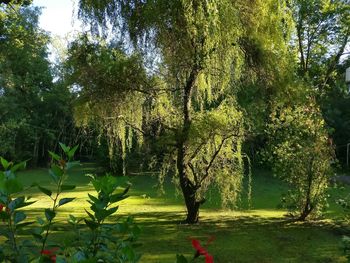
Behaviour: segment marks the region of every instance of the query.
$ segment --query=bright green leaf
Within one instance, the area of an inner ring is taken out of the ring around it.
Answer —
[[[62,185],[61,188],[62,191],[67,191],[75,189],[77,187],[74,185]]]
[[[62,158],[57,154],[53,152],[49,151],[50,156],[55,160],[58,161]]]
[[[38,189],[42,192],[48,196],[50,196],[51,198],[52,192],[52,191],[46,188],[39,186],[38,185]]]
[[[70,149],[70,148],[65,145],[66,144],[60,143],[59,144],[60,146],[64,152],[64,153],[68,154],[68,153]]]
[[[56,215],[56,213],[50,209],[45,209],[45,216],[48,221],[52,221]]]
[[[26,216],[24,212],[20,211],[16,211],[14,214],[14,223],[17,224],[24,220],[25,220]]]
[[[73,201],[75,198],[63,198],[61,199],[60,200],[58,206],[62,206],[63,205]]]
[[[9,168],[9,167],[11,163],[7,161],[7,160],[2,157],[0,157],[0,160],[2,165],[5,171],[6,170]]]

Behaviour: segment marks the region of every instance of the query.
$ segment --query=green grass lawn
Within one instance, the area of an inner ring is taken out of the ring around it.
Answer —
[[[347,262],[341,251],[341,236],[335,229],[331,219],[340,215],[340,210],[331,199],[330,207],[325,219],[319,222],[299,223],[287,223],[284,216],[286,211],[277,209],[281,194],[287,187],[265,172],[254,172],[253,179],[252,210],[225,211],[220,208],[219,200],[214,190],[209,193],[207,202],[203,207],[200,214],[200,223],[191,226],[178,223],[185,217],[185,208],[180,194],[176,193],[173,185],[166,180],[165,185],[166,195],[158,195],[157,179],[150,176],[136,176],[129,178],[133,185],[130,192],[131,197],[121,202],[118,216],[133,215],[142,230],[140,241],[143,245],[138,249],[143,255],[141,259],[142,263],[154,262],[167,263],[174,263],[176,254],[180,253],[191,257],[193,253],[189,237],[195,237],[204,243],[209,236],[215,236],[215,241],[208,247],[208,251],[214,256],[215,263],[245,262]],[[86,200],[87,194],[92,191],[92,187],[88,184],[89,180],[84,174],[93,172],[93,165],[84,165],[71,175],[69,183],[78,185],[76,189],[66,194],[67,197],[76,197],[75,201],[59,208],[56,226],[62,229],[69,214],[80,216],[85,215],[84,208],[88,207]],[[27,185],[37,182],[46,187],[50,188],[50,178],[46,169],[22,171],[19,175]],[[43,209],[50,205],[50,200],[35,189],[31,189],[30,193],[37,202],[26,209],[31,217],[43,216]],[[331,190],[331,195],[343,194],[349,190],[341,191]],[[58,232],[55,238],[59,238],[62,233]],[[242,205],[247,206],[243,200]]]

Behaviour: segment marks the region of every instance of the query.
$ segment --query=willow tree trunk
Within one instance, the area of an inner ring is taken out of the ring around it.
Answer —
[[[183,123],[182,130],[177,139],[177,169],[180,182],[180,186],[184,197],[187,210],[187,216],[185,222],[191,224],[198,222],[200,202],[197,201],[196,196],[197,188],[195,184],[189,179],[187,170],[188,164],[186,160],[186,156],[188,155],[188,148],[191,125],[191,98],[192,92],[199,70],[195,68],[193,68],[187,80],[184,88],[183,101]]]

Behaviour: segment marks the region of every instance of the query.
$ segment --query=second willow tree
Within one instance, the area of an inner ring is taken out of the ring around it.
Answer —
[[[173,167],[181,187],[187,210],[186,223],[197,223],[199,216],[199,208],[205,201],[205,193],[210,185],[216,185],[220,192],[223,205],[234,206],[240,195],[244,171],[241,147],[244,135],[243,116],[236,101],[237,83],[241,76],[241,69],[245,62],[245,53],[240,45],[246,32],[242,22],[250,20],[257,22],[254,16],[268,14],[276,24],[282,25],[285,7],[280,3],[273,1],[255,1],[254,10],[247,10],[246,1],[214,0],[146,0],[119,0],[97,1],[80,0],[79,5],[80,18],[91,25],[93,34],[103,35],[110,31],[126,47],[127,53],[133,50],[142,55],[143,64],[146,65],[146,75],[141,75],[145,82],[135,79],[134,73],[123,67],[105,67],[106,71],[97,71],[98,66],[105,57],[98,53],[89,56],[95,56],[94,64],[84,64],[89,70],[87,81],[83,83],[76,81],[83,88],[94,87],[88,95],[90,102],[101,96],[101,86],[109,87],[114,91],[113,100],[105,99],[100,103],[89,103],[90,107],[99,107],[102,116],[108,106],[114,107],[104,119],[113,120],[118,128],[116,136],[124,140],[129,129],[139,132],[144,136],[150,130],[158,130],[156,138],[161,139],[165,147],[162,155],[164,167]],[[135,98],[138,103],[130,103],[130,108],[120,106]],[[143,113],[142,118],[128,118],[136,113]],[[111,53],[107,60],[114,66],[113,57]],[[124,82],[116,81],[118,77],[122,78]],[[112,82],[105,80],[112,76]],[[81,75],[88,71],[80,70]],[[128,128],[120,129],[121,124]]]

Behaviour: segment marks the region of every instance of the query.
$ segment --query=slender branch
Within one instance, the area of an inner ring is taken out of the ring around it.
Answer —
[[[202,141],[202,144],[201,142],[195,150],[194,150],[192,155],[191,156],[189,160],[190,162],[196,157],[200,150],[206,143],[206,141]]]
[[[231,138],[237,135],[233,134],[230,134],[232,135],[223,138],[219,146],[215,152],[214,153],[210,161],[205,170],[205,173],[200,182],[201,184],[209,175],[209,171],[211,168],[217,156],[220,152],[223,146],[227,139]]]
[[[198,177],[193,165],[190,161],[188,164],[189,168],[190,166],[190,170],[191,170],[194,177],[195,183],[196,183],[196,187],[198,187],[198,181],[199,183],[198,178]]]
[[[302,27],[302,20],[303,19],[299,18],[297,29],[298,43],[299,47],[300,59],[302,61],[300,61],[303,72],[303,75],[306,71],[305,64],[304,52],[302,42],[302,31],[301,33]]]

